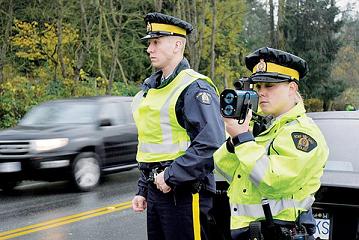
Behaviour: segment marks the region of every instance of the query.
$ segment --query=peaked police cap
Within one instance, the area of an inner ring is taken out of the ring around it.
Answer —
[[[158,38],[164,36],[179,36],[184,37],[189,34],[190,34],[194,27],[189,23],[178,18],[160,13],[155,12],[153,13],[148,13],[144,19],[147,25],[147,35],[140,39],[145,40],[153,38]]]
[[[254,74],[250,77],[250,81],[255,82],[274,82],[295,81],[297,82],[305,76],[308,71],[308,67],[306,61],[299,57],[284,51],[279,50],[272,48],[267,47],[263,47],[254,51],[254,52],[250,54],[245,57],[245,63],[248,69]]]

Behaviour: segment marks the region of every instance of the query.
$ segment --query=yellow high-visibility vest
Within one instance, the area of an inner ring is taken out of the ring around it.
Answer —
[[[158,162],[168,160],[173,160],[184,154],[187,149],[190,145],[190,139],[185,129],[178,123],[175,110],[176,103],[183,90],[197,79],[201,79],[207,81],[218,92],[211,79],[190,69],[182,70],[167,86],[158,89],[152,88],[148,90],[146,97],[143,96],[143,91],[140,91],[134,98],[132,108],[134,118],[138,131],[138,139],[137,162]]]

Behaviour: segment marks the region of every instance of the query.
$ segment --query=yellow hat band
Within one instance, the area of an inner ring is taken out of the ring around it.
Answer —
[[[287,75],[297,80],[299,80],[299,72],[291,68],[285,67],[274,63],[268,62],[266,62],[266,68],[265,72],[273,72],[281,74]],[[252,72],[255,73],[257,72],[257,68],[258,64],[264,64],[260,62],[255,66],[254,67]]]
[[[151,27],[151,28],[146,31],[149,32],[168,32],[183,35],[185,36],[186,34],[186,30],[177,26],[173,25],[166,24],[154,23],[150,23]]]

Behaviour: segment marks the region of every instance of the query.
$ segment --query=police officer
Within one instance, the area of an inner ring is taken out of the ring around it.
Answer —
[[[139,141],[137,155],[141,176],[138,182],[139,191],[132,201],[133,211],[140,212],[147,208],[147,231],[149,240],[176,239],[209,239],[208,226],[211,219],[212,195],[215,191],[213,153],[225,140],[223,122],[219,115],[219,102],[217,89],[209,78],[190,69],[187,59],[183,57],[186,41],[186,37],[193,29],[191,24],[177,18],[159,13],[148,13],[145,18],[147,26],[147,34],[143,39],[148,41],[147,53],[156,72],[145,80],[141,90],[135,97],[133,103],[133,114],[138,130],[138,137]]]
[[[251,110],[242,125],[235,119],[225,119],[225,127],[230,137],[214,154],[216,168],[226,179],[230,184],[228,192],[231,210],[231,234],[233,239],[249,239],[249,225],[257,220],[261,223],[263,234],[266,230],[262,200],[269,202],[275,225],[288,232],[295,229],[295,224],[304,226],[308,234],[313,235],[315,231],[315,221],[312,215],[311,207],[314,200],[314,193],[320,188],[320,178],[323,173],[323,169],[328,157],[328,150],[325,139],[316,124],[306,115],[302,99],[298,92],[298,82],[307,73],[307,65],[304,60],[287,52],[265,47],[257,50],[247,56],[245,62],[248,69],[253,72],[250,80],[254,85],[259,97],[259,106],[262,112],[273,117],[267,129],[254,138],[249,126],[252,115]],[[264,236],[264,239],[272,239],[272,236]],[[315,239],[311,235],[310,239]]]

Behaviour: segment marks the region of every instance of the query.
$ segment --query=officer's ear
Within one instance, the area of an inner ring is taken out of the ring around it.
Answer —
[[[289,81],[289,87],[290,95],[291,95],[295,96],[298,91],[298,85],[295,81],[291,81],[290,83]]]
[[[175,40],[175,52],[184,52],[185,46],[185,39],[181,37],[176,37]]]

